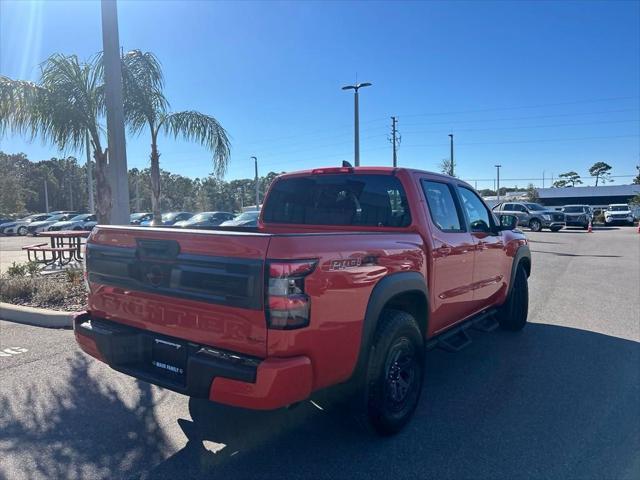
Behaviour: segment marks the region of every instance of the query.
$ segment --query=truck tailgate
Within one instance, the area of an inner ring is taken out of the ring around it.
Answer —
[[[127,227],[100,227],[95,228],[87,243],[87,269],[90,288],[89,309],[92,315],[150,331],[202,344],[260,357],[266,356],[267,333],[264,309],[264,262],[271,236],[267,234],[254,233]]]

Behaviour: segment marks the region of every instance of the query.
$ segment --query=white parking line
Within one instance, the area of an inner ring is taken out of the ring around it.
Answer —
[[[28,352],[28,349],[21,347],[11,347],[0,350],[0,357],[10,357],[16,355],[17,355]]]

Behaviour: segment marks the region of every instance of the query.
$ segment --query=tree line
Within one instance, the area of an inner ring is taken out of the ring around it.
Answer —
[[[107,179],[108,151],[106,137],[106,113],[103,57],[101,53],[83,62],[75,55],[54,54],[41,64],[39,82],[32,82],[0,76],[0,135],[7,131],[32,139],[38,137],[61,150],[81,151],[85,148],[90,151],[95,162],[96,212],[99,223],[110,224],[112,197],[111,186]],[[150,166],[148,177],[154,220],[160,222],[162,177],[159,164],[160,153],[159,140],[163,135],[199,143],[211,153],[213,170],[219,177],[226,171],[230,150],[230,142],[226,131],[213,116],[193,110],[172,111],[164,94],[164,80],[160,62],[152,53],[133,50],[122,55],[121,66],[125,123],[132,136],[147,130],[151,137]]]
[[[46,211],[45,186],[46,181],[49,210],[74,210],[87,213],[89,205],[88,184],[86,164],[79,164],[75,157],[55,158],[34,162],[29,160],[24,153],[10,154],[0,152],[0,215],[20,215]],[[235,212],[240,211],[242,207],[255,204],[255,179],[238,179],[227,182],[215,175],[194,179],[160,169],[159,173],[162,186],[162,195],[159,202],[159,211],[213,211],[218,210]],[[151,212],[153,203],[151,188],[151,168],[142,169],[132,168],[128,173],[131,211]],[[270,172],[265,176],[257,178],[261,200],[278,173]]]

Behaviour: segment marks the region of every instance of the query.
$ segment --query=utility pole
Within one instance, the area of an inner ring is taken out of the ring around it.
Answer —
[[[545,188],[545,172],[543,169],[542,176],[542,188]]]
[[[136,205],[136,210],[137,212],[141,212],[141,204],[140,191],[139,187],[140,185],[140,176],[138,175],[135,180],[135,185]]]
[[[499,202],[500,198],[500,171],[501,165],[495,165],[495,166],[497,170],[497,191],[496,189],[497,195],[497,199]]]
[[[87,175],[88,199],[88,205],[89,213],[95,213],[94,196],[93,188],[92,167],[90,149],[90,141],[89,134],[87,131],[85,140],[86,146],[86,155],[87,161],[86,165]]]
[[[258,172],[258,168],[257,157],[253,156],[250,158],[254,160],[255,170],[255,194],[256,210],[260,209],[259,208],[259,193]]]
[[[111,224],[129,225],[129,197],[123,105],[122,78],[117,13],[117,5],[115,0],[101,0],[104,73],[105,83],[105,95],[108,141],[108,176],[112,194],[110,216],[109,220]]]
[[[48,191],[47,180],[45,177],[44,182],[44,187],[45,203],[45,207],[46,213],[49,213],[49,206]]]
[[[397,117],[393,116],[391,117],[392,121],[392,134],[393,156],[393,168],[397,167],[397,146],[398,142],[397,133]]]
[[[68,182],[69,190],[69,210],[73,211],[73,193],[72,178],[69,178],[69,184]]]
[[[453,138],[453,134],[449,134],[450,140],[450,170],[449,175],[453,177],[455,172],[454,171],[454,153]]]
[[[354,166],[360,166],[359,135],[359,89],[365,87],[371,86],[373,84],[366,82],[362,83],[358,83],[342,87],[342,90],[354,90]]]

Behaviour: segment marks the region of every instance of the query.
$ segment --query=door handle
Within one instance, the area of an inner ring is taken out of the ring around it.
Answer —
[[[444,257],[449,255],[452,251],[452,248],[448,245],[445,244],[438,248],[437,251],[439,255]]]
[[[488,247],[486,247],[487,242],[479,241],[477,245],[477,249],[480,250],[484,250]]]

